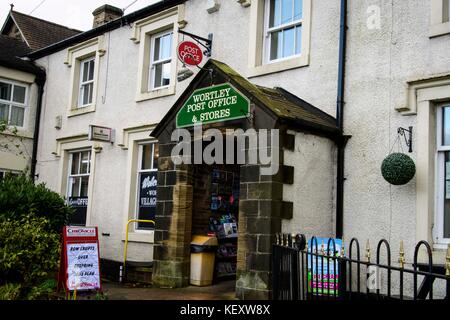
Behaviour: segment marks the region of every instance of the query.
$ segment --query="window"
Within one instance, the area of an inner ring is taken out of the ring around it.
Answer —
[[[4,178],[9,175],[14,176],[18,176],[20,173],[16,171],[7,170],[3,169],[0,169],[0,181]]]
[[[431,20],[430,30],[429,34],[430,38],[448,34],[450,34],[450,0],[431,0],[431,13],[430,22]]]
[[[147,143],[145,144],[139,144],[139,150],[137,180],[138,185],[137,188],[137,195],[138,195],[136,212],[137,212],[136,218],[142,220],[155,220],[156,206],[157,170],[158,166],[158,144],[154,143]],[[154,225],[150,223],[138,223],[137,230],[154,230]]]
[[[177,63],[176,54],[176,44],[179,39],[178,28],[183,28],[185,24],[184,17],[184,5],[178,5],[150,16],[144,18],[133,23],[132,33],[130,38],[135,44],[139,44],[139,54],[137,64],[138,68],[135,101],[139,102],[152,99],[156,99],[175,94],[176,90]]]
[[[95,57],[91,57],[80,62],[80,82],[79,89],[78,108],[86,107],[91,104],[93,100],[94,82]]]
[[[437,153],[437,180],[438,186],[437,211],[435,221],[435,231],[437,243],[450,243],[450,104],[438,108],[438,112]]]
[[[26,86],[8,82],[4,81],[0,81],[0,120],[4,121],[8,124],[13,126],[22,127],[24,126],[24,121],[26,105],[27,88]]]
[[[69,169],[67,193],[68,204],[74,207],[76,213],[71,218],[70,224],[75,225],[80,225],[84,226],[86,223],[86,219],[88,200],[88,190],[90,173],[91,159],[91,151],[87,150],[86,151],[72,152],[70,153],[69,162]]]
[[[168,87],[170,83],[171,73],[171,63],[172,45],[173,31],[166,31],[166,32],[151,36],[151,46],[149,78],[149,91],[166,87]]]
[[[266,52],[265,56],[268,62],[291,57],[301,54],[303,14],[303,0],[266,0],[265,36],[266,46],[265,44]]]
[[[309,65],[310,43],[311,15],[312,0],[252,0],[250,18],[249,43],[249,55],[248,59],[249,67],[247,73],[247,77],[254,77],[307,66]]]
[[[443,22],[450,22],[450,0],[444,0],[443,3]]]

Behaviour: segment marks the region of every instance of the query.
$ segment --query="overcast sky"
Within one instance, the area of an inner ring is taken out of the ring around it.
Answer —
[[[14,10],[20,12],[41,18],[53,22],[84,31],[91,29],[93,19],[92,12],[98,7],[105,4],[109,4],[122,9],[130,4],[135,0],[0,0],[0,25],[2,26],[10,9],[10,4],[14,3]],[[138,0],[133,4],[124,12],[127,14],[159,1],[160,0]]]

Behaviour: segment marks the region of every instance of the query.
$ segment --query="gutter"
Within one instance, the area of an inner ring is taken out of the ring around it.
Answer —
[[[337,160],[336,201],[336,238],[342,239],[344,231],[344,186],[345,178],[344,174],[345,170],[345,146],[350,136],[343,136],[344,128],[344,109],[345,103],[344,99],[345,87],[345,77],[347,30],[347,0],[341,0],[340,9],[340,25],[339,48],[338,77],[337,102],[336,111],[336,122],[341,134],[341,138],[338,144]]]
[[[31,171],[30,173],[32,181],[34,182],[36,177],[37,153],[39,136],[40,124],[41,113],[42,107],[42,103],[44,90],[44,86],[46,81],[46,76],[44,71],[40,72],[42,73],[36,75],[36,79],[35,82],[38,86],[38,94],[36,114],[35,119],[35,123],[33,139],[33,146],[31,164]]]

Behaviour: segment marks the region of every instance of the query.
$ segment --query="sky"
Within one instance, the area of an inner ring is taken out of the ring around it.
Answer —
[[[7,16],[10,9],[10,4],[14,3],[14,10],[20,12],[27,14],[79,30],[85,31],[91,28],[93,19],[92,12],[97,8],[105,4],[109,4],[122,9],[134,2],[134,0],[0,0],[0,29],[3,24]],[[124,13],[127,14],[159,1],[160,0],[138,0],[133,4]]]

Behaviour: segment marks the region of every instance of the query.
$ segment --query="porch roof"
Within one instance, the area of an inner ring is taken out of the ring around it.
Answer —
[[[151,136],[158,137],[167,124],[172,120],[183,103],[193,91],[199,88],[199,84],[209,72],[208,70],[219,73],[224,79],[233,85],[259,107],[263,108],[277,118],[278,125],[286,125],[290,128],[300,131],[308,131],[325,135],[334,138],[340,136],[340,131],[336,123],[335,118],[282,88],[269,88],[253,84],[238,73],[226,64],[211,58],[191,82],[191,83],[175,104],[152,132]]]

